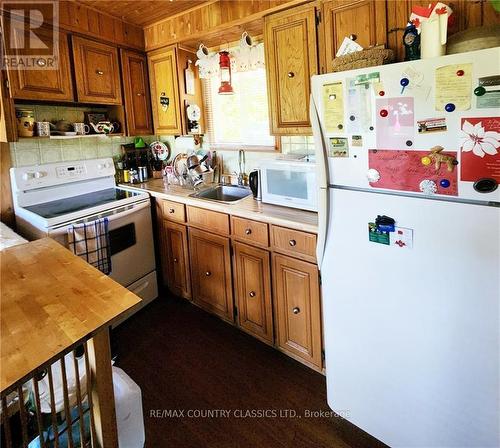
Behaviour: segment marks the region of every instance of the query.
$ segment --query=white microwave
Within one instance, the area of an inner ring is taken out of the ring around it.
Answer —
[[[265,163],[260,167],[262,202],[289,207],[313,211],[318,211],[318,197],[316,178],[316,167],[315,163],[303,161],[283,159]]]

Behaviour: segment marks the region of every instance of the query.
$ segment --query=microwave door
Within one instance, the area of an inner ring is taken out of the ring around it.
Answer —
[[[315,177],[315,171],[313,167],[306,167],[301,164],[298,166],[289,165],[280,163],[276,165],[271,165],[262,170],[262,198],[264,202],[308,210],[317,210],[317,195]]]

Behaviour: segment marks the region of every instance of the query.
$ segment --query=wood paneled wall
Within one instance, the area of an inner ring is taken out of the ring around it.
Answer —
[[[155,49],[175,43],[186,42],[192,46],[197,39],[205,41],[209,34],[219,34],[219,41],[232,39],[231,29],[240,25],[248,24],[249,32],[253,31],[251,22],[261,19],[265,14],[306,2],[302,0],[248,0],[244,1],[232,0],[217,0],[199,6],[185,12],[160,21],[144,28],[145,46],[147,51]],[[259,35],[262,31],[262,23],[261,21]]]

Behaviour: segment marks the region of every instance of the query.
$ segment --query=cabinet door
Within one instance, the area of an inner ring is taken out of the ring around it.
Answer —
[[[175,46],[157,53],[156,52],[148,56],[150,79],[154,126],[155,133],[160,134],[172,134],[174,135],[182,133],[182,127],[180,111],[177,71],[176,50]]]
[[[267,343],[273,344],[273,326],[272,317],[271,284],[269,252],[265,250],[234,242],[234,262],[236,303],[238,308],[238,320],[241,328]]]
[[[304,361],[318,370],[321,368],[321,328],[319,282],[318,270],[316,265],[281,255],[273,255],[274,296],[276,313],[277,343],[279,348],[291,356]]]
[[[185,226],[164,220],[163,226],[166,248],[166,281],[169,288],[172,292],[178,296],[186,298],[191,298],[191,294],[190,273],[188,259],[188,253],[187,230]]]
[[[124,94],[128,135],[149,135],[153,134],[153,128],[147,66],[147,58],[142,54],[137,52],[125,50],[121,50],[122,75],[124,90]]]
[[[264,34],[266,57],[271,127],[271,134],[300,134],[311,133],[309,117],[310,77],[317,73],[317,40],[315,10],[314,6],[307,5],[288,10],[265,18],[265,25]]]
[[[359,1],[347,0],[331,0],[323,3],[323,18],[325,49],[324,57],[326,62],[326,69],[329,73],[332,69],[332,62],[341,44],[345,37],[349,37],[366,49],[373,46],[387,43],[386,8],[386,2],[374,0],[363,0]]]
[[[196,304],[230,322],[234,321],[231,271],[230,250],[229,238],[219,236],[195,229],[189,227],[189,245],[191,269],[193,299]]]
[[[121,104],[122,102],[117,48],[104,44],[78,37],[73,36],[73,45],[75,72],[78,101],[87,103],[108,104]]]
[[[74,101],[69,56],[68,36],[65,32],[59,31],[59,49],[58,68],[54,70],[47,69],[33,70],[25,70],[21,69],[9,70],[10,89],[12,97],[16,99],[61,101],[68,102]],[[43,41],[48,40],[52,38],[52,33],[48,31],[44,28],[40,28],[37,32],[37,36]],[[15,40],[24,36],[24,28],[18,28],[13,26],[11,31]]]

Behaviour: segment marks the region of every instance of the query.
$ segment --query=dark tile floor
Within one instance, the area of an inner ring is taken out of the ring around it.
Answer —
[[[307,417],[307,411],[329,411],[326,401],[326,386],[324,377],[237,329],[181,299],[161,297],[113,331],[112,346],[117,358],[117,365],[125,370],[142,389],[147,447],[164,448],[282,448],[379,447],[384,445],[341,418],[323,416]]]

